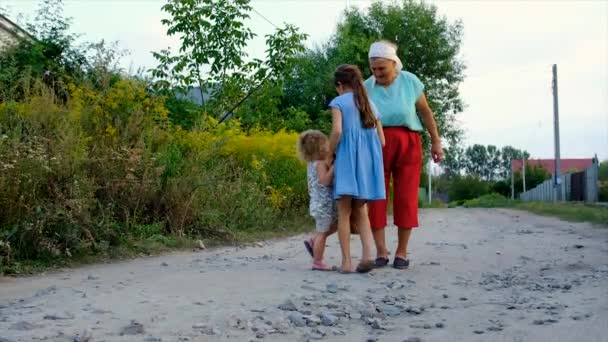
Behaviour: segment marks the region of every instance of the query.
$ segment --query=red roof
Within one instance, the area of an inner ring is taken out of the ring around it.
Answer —
[[[580,172],[585,170],[593,164],[593,158],[587,159],[560,159],[560,174],[562,174],[574,171]],[[530,159],[526,161],[526,165],[535,166],[541,166],[548,170],[550,174],[554,174],[555,168],[555,159]],[[512,171],[516,172],[522,170],[522,160],[512,160]]]

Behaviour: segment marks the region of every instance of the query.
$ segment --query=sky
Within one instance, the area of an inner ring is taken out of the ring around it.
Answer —
[[[579,1],[487,1],[441,0],[432,2],[437,5],[439,13],[452,21],[460,19],[464,25],[464,39],[460,55],[467,67],[460,91],[467,108],[458,117],[459,123],[465,131],[465,145],[480,144],[502,146],[509,145],[529,151],[533,158],[554,158],[553,100],[551,91],[552,65],[558,65],[559,112],[561,158],[590,158],[597,154],[601,160],[608,159],[608,0]],[[166,16],[160,9],[165,0],[64,0],[66,15],[74,18],[73,32],[83,33],[83,41],[119,41],[119,46],[130,51],[123,63],[127,69],[148,68],[157,65],[150,52],[169,47],[179,47],[178,40],[167,36],[160,20]],[[252,7],[262,15],[253,12],[249,25],[258,36],[246,50],[251,57],[264,57],[264,35],[274,31],[273,24],[292,23],[309,35],[308,46],[322,43],[331,36],[346,6],[369,7],[371,0],[252,0]],[[0,0],[0,8],[7,8],[10,17],[19,22],[19,15],[32,16],[38,4],[36,0]]]

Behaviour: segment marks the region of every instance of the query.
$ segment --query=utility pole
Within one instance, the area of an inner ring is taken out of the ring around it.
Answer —
[[[559,124],[559,116],[558,93],[557,66],[555,63],[552,68],[553,78],[552,86],[553,96],[554,122],[554,137],[555,159],[554,186],[554,200],[557,201],[561,200],[561,193],[560,162],[560,147]]]
[[[515,199],[514,182],[513,162],[513,159],[511,159],[510,167],[511,181],[511,199],[513,200]]]
[[[523,190],[524,194],[526,191],[526,168],[525,155],[522,160],[522,174]]]

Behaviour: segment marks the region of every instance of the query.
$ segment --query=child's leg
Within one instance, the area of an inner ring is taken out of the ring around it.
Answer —
[[[367,207],[364,201],[358,200],[353,200],[353,213],[356,219],[356,224],[359,230],[359,233],[362,245],[362,261],[368,261],[373,260],[372,255],[372,249],[374,242],[373,236],[367,211]]]
[[[330,217],[329,218],[317,219],[318,229],[323,231],[318,231],[313,240],[314,241],[313,248],[313,262],[319,264],[323,263],[324,256],[324,252],[326,244],[326,240],[329,235],[333,234],[336,230],[336,226],[334,218]]]
[[[350,217],[352,208],[351,207],[352,198],[346,195],[337,201],[338,205],[338,234],[342,255],[341,269],[345,272],[351,272],[352,268],[350,250]]]

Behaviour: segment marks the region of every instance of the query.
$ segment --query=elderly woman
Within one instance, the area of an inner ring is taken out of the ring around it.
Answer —
[[[430,135],[432,144],[431,157],[437,163],[443,158],[441,141],[433,114],[427,102],[424,92],[424,86],[414,74],[402,70],[403,65],[396,53],[397,46],[389,42],[380,41],[372,44],[369,51],[369,62],[373,75],[365,81],[365,85],[373,102],[378,109],[384,130],[386,144],[383,150],[384,174],[386,191],[388,195],[391,176],[393,181],[393,207],[394,223],[398,228],[398,245],[394,255],[393,267],[399,269],[408,269],[407,248],[412,229],[418,226],[418,194],[422,165],[421,133],[423,129],[422,120]],[[376,267],[386,266],[389,262],[384,230],[387,224],[387,200],[369,202],[369,215],[377,250]]]

